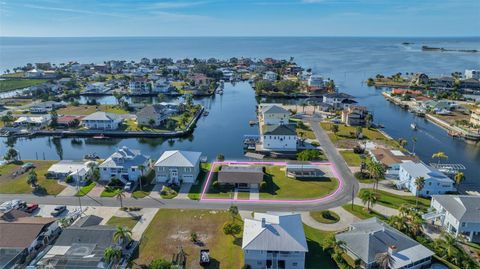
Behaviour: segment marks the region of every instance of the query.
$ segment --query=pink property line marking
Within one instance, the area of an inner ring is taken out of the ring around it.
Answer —
[[[328,195],[324,197],[316,199],[298,200],[272,200],[250,199],[239,199],[213,198],[208,198],[204,197],[207,191],[207,187],[209,186],[213,171],[217,165],[227,164],[237,164],[260,165],[286,165],[288,162],[266,162],[232,161],[226,161],[218,162],[213,162],[206,181],[201,194],[200,201],[211,202],[243,202],[247,203],[251,202],[256,203],[312,203],[324,202],[332,198],[343,189],[344,184],[343,180],[339,174],[334,164],[330,162],[311,162],[308,164],[319,165],[326,165],[330,166],[333,174],[338,180],[339,184],[336,190]]]

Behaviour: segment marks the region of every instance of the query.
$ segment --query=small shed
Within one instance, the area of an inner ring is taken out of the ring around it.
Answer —
[[[286,175],[287,177],[296,178],[310,178],[321,177],[325,176],[325,174],[320,168],[318,165],[307,163],[289,163],[286,167]]]

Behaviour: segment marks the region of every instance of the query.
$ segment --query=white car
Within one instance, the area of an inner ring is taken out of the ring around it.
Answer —
[[[10,210],[14,207],[12,207],[12,203],[11,201],[7,201],[3,203],[0,206],[0,212],[5,212]]]

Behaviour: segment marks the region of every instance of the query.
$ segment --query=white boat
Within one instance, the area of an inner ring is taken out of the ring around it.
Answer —
[[[410,126],[413,130],[417,130],[417,126],[416,123],[411,123]]]

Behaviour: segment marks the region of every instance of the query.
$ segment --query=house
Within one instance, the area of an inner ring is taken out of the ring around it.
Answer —
[[[194,183],[196,180],[200,171],[200,162],[201,152],[184,151],[176,150],[171,151],[165,151],[160,157],[154,165],[156,173],[156,181],[160,183],[172,183],[176,184],[181,183]]]
[[[96,82],[88,84],[86,88],[86,92],[91,93],[105,93],[110,90],[110,88],[106,86],[107,85],[103,82]]]
[[[59,232],[58,224],[54,218],[34,217],[29,214],[19,210],[15,209],[0,214],[0,268],[24,268],[19,265],[24,263],[27,257],[34,257],[47,245],[56,238]]]
[[[153,105],[148,105],[144,107],[136,114],[137,120],[138,125],[151,126],[158,126],[165,122],[169,117],[178,110],[170,109],[164,105],[158,104]]]
[[[267,125],[271,125],[288,124],[290,115],[290,112],[284,108],[279,104],[261,104],[260,107],[260,121]]]
[[[345,242],[346,254],[354,260],[360,262],[360,266],[367,269],[378,268],[376,261],[377,254],[389,253],[394,261],[388,268],[394,269],[407,268],[418,269],[427,268],[431,263],[431,259],[435,252],[433,252],[411,238],[376,218],[368,219],[356,222],[350,225],[348,231],[340,233],[335,236],[337,241]]]
[[[28,78],[42,78],[44,75],[44,71],[39,69],[32,69],[30,70],[29,70],[25,72],[25,76]]]
[[[117,178],[123,182],[132,181],[137,181],[140,176],[144,174],[148,173],[150,160],[148,156],[143,155],[139,150],[132,150],[125,146],[124,146],[115,152],[102,163],[99,166],[100,176],[100,180],[105,181],[109,181],[113,178]],[[145,170],[143,172],[140,168],[140,166],[143,166]]]
[[[318,165],[306,163],[298,162],[291,162],[286,165],[286,170],[285,172],[287,177],[296,178],[315,178],[325,176],[325,174],[320,168]]]
[[[116,268],[112,263],[108,263],[104,259],[105,248],[118,246],[114,239],[114,235],[116,230],[115,226],[100,225],[102,218],[95,216],[85,216],[63,231],[56,241],[46,249],[42,257],[39,258],[35,265],[36,268],[71,268],[94,269],[101,269]],[[122,251],[122,259],[124,253],[123,249],[119,247]]]
[[[422,92],[418,90],[404,89],[397,88],[393,88],[391,91],[391,94],[394,95],[410,95],[417,96],[422,94]]]
[[[423,218],[427,220],[434,220],[447,231],[457,236],[460,235],[469,241],[472,242],[480,243],[480,196],[468,195],[433,195],[430,208],[432,212],[423,215]]]
[[[342,109],[352,104],[357,103],[352,99],[354,98],[350,95],[343,93],[331,93],[323,96],[323,102],[329,105],[330,105],[336,110]]]
[[[151,84],[146,77],[134,77],[129,83],[129,88],[131,93],[134,94],[147,94],[151,92]]]
[[[153,90],[156,93],[166,93],[170,92],[173,88],[172,86],[171,88],[170,82],[165,79],[160,79],[156,80],[154,85]]]
[[[34,105],[28,108],[31,113],[47,113],[55,109],[62,108],[60,107],[65,107],[65,104],[61,102],[50,101],[46,101]]]
[[[399,167],[399,181],[396,183],[398,188],[404,188],[409,190],[413,195],[424,196],[428,197],[432,195],[439,194],[444,194],[455,190],[453,180],[441,172],[434,168],[426,165],[420,162],[417,163],[412,161],[406,161],[401,163]],[[425,181],[423,189],[418,191],[415,181],[418,177],[423,177]]]
[[[297,143],[296,124],[281,124],[279,125],[261,125],[260,136],[260,140],[263,150],[272,151],[297,151]]]
[[[192,86],[209,86],[211,79],[206,76],[205,74],[199,73],[195,73],[193,74],[189,74],[187,78],[195,84]]]
[[[263,75],[263,79],[266,80],[271,81],[273,82],[277,80],[277,73],[272,71],[268,71]]]
[[[114,130],[118,129],[119,125],[123,120],[119,115],[111,113],[101,112],[103,111],[99,111],[91,114],[83,118],[82,118],[81,122],[83,126],[90,129],[113,130]]]
[[[342,123],[346,124],[348,126],[365,126],[366,124],[366,118],[369,112],[368,113],[368,108],[364,106],[350,106],[342,110],[341,119]]]
[[[68,177],[72,177],[72,179],[82,185],[87,182],[88,177],[91,169],[87,166],[90,162],[67,160],[62,160],[57,163],[52,165],[47,171],[48,178],[52,178],[61,180],[65,180]]]
[[[428,75],[427,75],[423,73],[415,73],[412,77],[411,82],[415,85],[427,85],[429,83],[429,79]]]
[[[442,77],[438,78],[434,78],[432,79],[433,85],[433,87],[442,88],[453,88],[455,83],[455,79],[451,77]]]
[[[466,69],[464,75],[466,80],[467,79],[473,79],[480,80],[480,70],[468,69]]]
[[[258,166],[237,166],[229,165],[227,166],[222,166],[218,172],[218,183],[222,185],[229,184],[241,189],[258,188],[259,184],[263,181],[264,172],[263,174],[263,168]]]
[[[30,126],[41,127],[45,126],[49,124],[51,120],[51,115],[47,114],[46,115],[38,116],[22,116],[17,119],[13,124],[15,125],[13,126]]]
[[[480,108],[477,107],[476,109],[472,109],[470,118],[470,122],[472,125],[480,127]]]
[[[469,78],[471,79],[465,79],[460,81],[460,87],[463,89],[480,89],[480,83],[479,79]]]
[[[381,147],[377,147],[368,151],[373,161],[380,163],[387,168],[385,172],[385,178],[398,179],[399,175],[400,164],[406,161],[411,161],[416,162],[419,160],[414,156],[405,155],[402,151],[398,150],[393,150]]]
[[[242,246],[244,253],[244,264],[253,269],[277,268],[292,269],[305,269],[305,255],[308,251],[308,248],[302,223],[300,214],[275,212],[259,213],[255,212],[252,219],[246,217],[244,224]]]
[[[323,88],[324,86],[324,81],[322,76],[318,75],[312,75],[308,78],[307,82],[308,86],[318,88]]]
[[[74,127],[78,126],[83,118],[83,116],[79,116],[70,115],[66,116],[61,116],[57,118],[57,122],[56,127],[59,128],[67,128]]]

